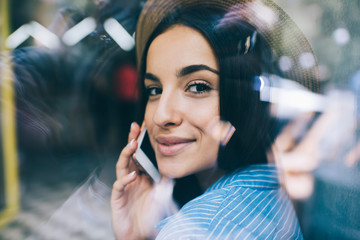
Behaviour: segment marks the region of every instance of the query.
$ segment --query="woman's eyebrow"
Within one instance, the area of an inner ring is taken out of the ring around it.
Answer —
[[[189,74],[199,71],[204,70],[210,71],[218,75],[219,75],[219,71],[210,67],[206,65],[200,64],[196,65],[190,65],[185,67],[181,69],[177,75],[177,77],[182,77]]]
[[[159,82],[160,81],[159,78],[154,75],[150,73],[145,73],[144,78],[145,79],[151,80],[154,81],[158,81]]]

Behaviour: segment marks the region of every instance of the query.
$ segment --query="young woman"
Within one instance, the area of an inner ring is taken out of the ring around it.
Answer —
[[[221,3],[212,5],[196,1],[177,1],[179,6],[164,14],[159,1],[150,1],[144,11],[138,26],[137,34],[144,36],[144,31],[149,31],[146,17],[158,10],[160,20],[143,43],[138,41],[137,51],[140,62],[141,117],[147,128],[151,144],[154,149],[159,170],[163,178],[160,184],[155,184],[145,175],[141,174],[135,165],[132,158],[138,144],[136,139],[140,131],[139,124],[132,124],[129,135],[129,143],[121,153],[116,167],[117,179],[113,186],[111,201],[113,229],[117,239],[143,239],[147,238],[172,239],[303,239],[294,210],[290,201],[279,183],[275,165],[268,164],[273,141],[269,105],[260,101],[260,88],[262,75],[276,72],[272,51],[259,29],[248,22],[240,5],[225,8]],[[169,203],[171,206],[171,186],[168,179],[180,178],[194,174],[199,181],[204,193],[188,202],[175,214],[169,214]],[[226,146],[220,145],[220,140],[214,132],[214,126],[222,122],[229,122],[237,129]]]

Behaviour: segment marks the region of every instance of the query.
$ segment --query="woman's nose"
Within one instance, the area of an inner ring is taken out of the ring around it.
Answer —
[[[181,114],[179,110],[179,104],[180,102],[178,98],[177,100],[176,94],[172,93],[168,93],[168,94],[163,92],[158,103],[156,110],[154,114],[153,119],[154,123],[163,128],[171,127],[180,125],[182,120],[181,118]]]

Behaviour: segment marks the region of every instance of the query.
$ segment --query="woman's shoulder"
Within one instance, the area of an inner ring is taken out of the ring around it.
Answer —
[[[182,207],[179,212],[168,218],[160,222],[157,227],[161,229],[157,239],[180,239],[178,238],[187,239],[204,239],[208,232],[209,228],[223,201],[223,194],[218,194],[208,193],[200,196],[192,200]]]
[[[191,201],[187,204],[176,214],[165,221],[157,239],[246,239],[244,238],[252,239],[256,238],[263,239],[267,238],[272,239],[282,238],[289,239],[302,239],[302,236],[295,213],[290,202],[283,191],[265,191],[247,188],[249,190],[244,193],[244,189],[238,187],[237,192],[227,189],[215,190]]]
[[[287,239],[302,239],[301,233],[296,216],[290,201],[284,191],[275,182],[268,177],[273,175],[272,168],[264,168],[257,166],[257,167],[235,172],[220,179],[202,195],[194,199],[188,203],[176,214],[163,222],[161,231],[159,235],[159,239],[175,239],[182,238],[187,236],[191,239],[225,239],[262,238],[274,239],[284,237]]]
[[[209,227],[209,239],[251,239],[255,238],[264,239],[276,239],[280,238],[291,239],[303,239],[296,215],[291,202],[286,193],[280,186],[278,179],[278,173],[275,165],[263,164],[261,165],[255,165],[240,169],[233,173],[221,179],[210,188],[208,192],[226,192],[223,196],[222,202],[218,209],[217,213],[213,218]]]
[[[275,165],[271,164],[259,164],[257,165],[252,165],[238,169],[224,176],[214,183],[207,191],[208,192],[220,189],[248,188],[262,190],[275,190],[281,188],[278,179],[278,171]]]

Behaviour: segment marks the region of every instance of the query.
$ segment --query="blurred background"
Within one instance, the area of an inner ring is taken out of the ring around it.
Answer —
[[[145,1],[137,0],[1,0],[0,26],[1,30],[1,54],[0,58],[1,88],[0,207],[0,239],[112,239],[110,223],[109,202],[110,191],[114,177],[114,165],[121,150],[126,143],[128,130],[136,114],[136,84],[137,78],[134,39],[137,19]],[[360,144],[359,121],[360,109],[360,0],[273,0],[288,13],[308,39],[314,51],[314,55],[303,55],[303,59],[279,58],[280,70],[291,71],[292,64],[300,64],[304,69],[318,66],[321,89],[320,99],[334,110],[329,113],[322,109],[314,109],[310,116],[300,113],[278,117],[297,131],[284,129],[279,140],[280,161],[284,169],[284,181],[296,209],[305,239],[360,239]],[[289,139],[298,147],[290,147],[280,141],[288,143]]]

